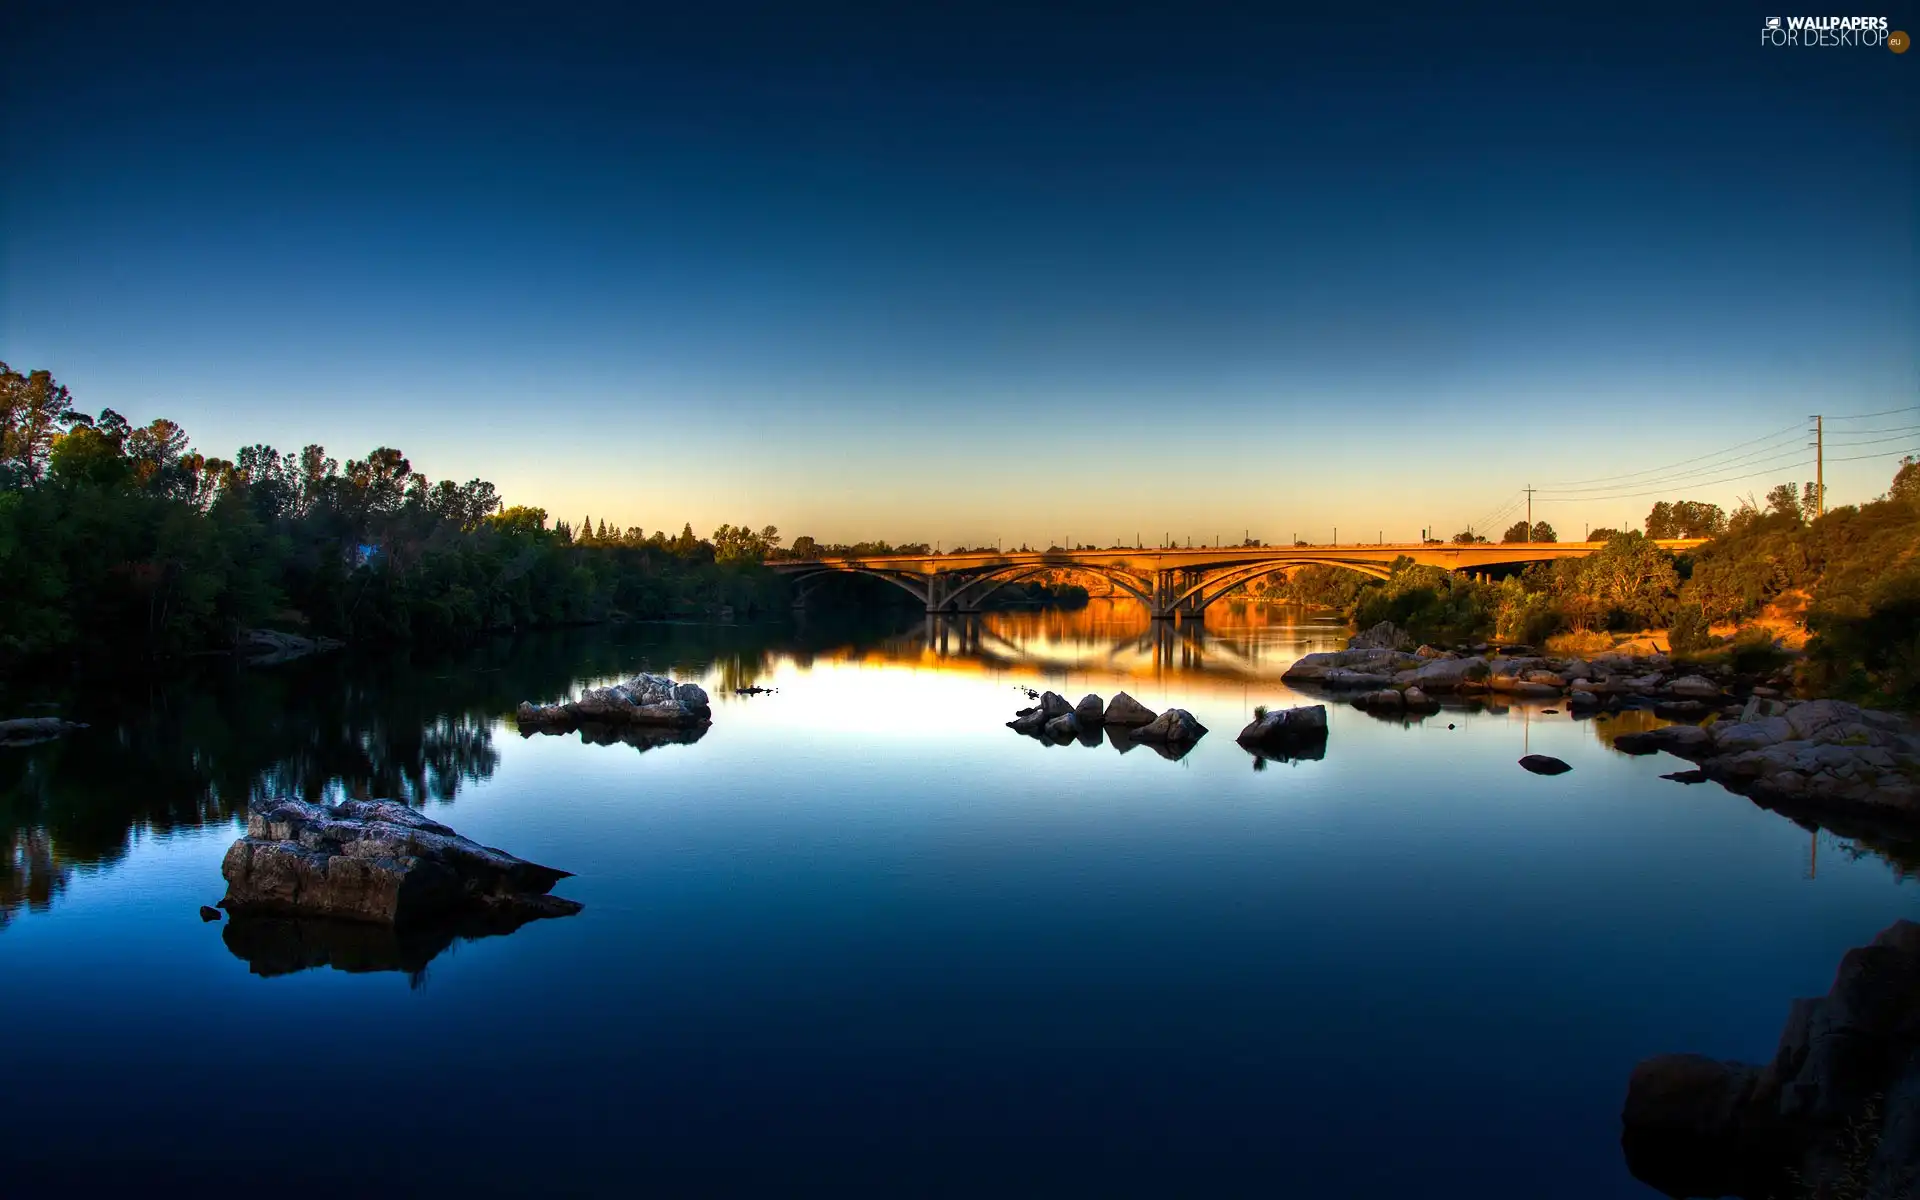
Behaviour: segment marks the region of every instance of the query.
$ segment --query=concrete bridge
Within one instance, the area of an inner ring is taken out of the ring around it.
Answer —
[[[1336,566],[1380,579],[1390,578],[1391,564],[1402,557],[1451,571],[1509,567],[1592,555],[1605,543],[1407,544],[1003,552],[817,558],[773,561],[767,566],[796,580],[796,608],[820,582],[840,574],[860,574],[882,579],[915,595],[930,613],[977,613],[986,597],[1001,587],[1039,575],[1060,572],[1098,577],[1138,599],[1156,619],[1199,619],[1210,605],[1241,584],[1306,565]],[[1667,539],[1656,544],[1674,552],[1702,545],[1702,539]]]

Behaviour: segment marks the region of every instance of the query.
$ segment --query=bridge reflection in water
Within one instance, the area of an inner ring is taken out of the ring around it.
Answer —
[[[1342,648],[1348,632],[1338,617],[1291,605],[1217,605],[1206,624],[1157,621],[1141,606],[1130,601],[1094,600],[1080,609],[1010,610],[975,614],[928,614],[919,630],[894,638],[882,651],[894,659],[933,660],[944,670],[963,669],[970,663],[986,670],[1038,670],[1117,678],[1161,678],[1172,675],[1205,676],[1221,680],[1276,680],[1303,654]]]

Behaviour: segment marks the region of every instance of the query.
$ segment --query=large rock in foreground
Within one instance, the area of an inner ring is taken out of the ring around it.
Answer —
[[[624,683],[585,691],[575,700],[540,707],[523,701],[516,710],[516,718],[523,731],[568,732],[583,724],[629,724],[689,728],[711,724],[711,710],[706,692],[694,683],[678,683],[666,677],[642,674]]]
[[[1827,997],[1794,1001],[1772,1062],[1762,1065],[1722,1063],[1692,1055],[1667,1055],[1644,1061],[1633,1070],[1622,1115],[1622,1143],[1629,1169],[1637,1178],[1670,1195],[1743,1197],[1842,1196],[1889,1200],[1920,1195],[1920,925],[1902,919],[1881,933],[1871,945],[1847,952]]]
[[[401,803],[351,800],[332,806],[288,799],[250,805],[247,834],[231,846],[221,867],[229,889],[220,906],[236,914],[326,917],[391,925],[471,911],[526,918],[569,915],[580,910],[580,904],[547,894],[553,885],[572,873],[532,863],[464,837]]]

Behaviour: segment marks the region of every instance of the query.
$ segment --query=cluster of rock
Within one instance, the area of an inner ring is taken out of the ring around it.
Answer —
[[[1241,746],[1263,757],[1279,759],[1318,759],[1323,757],[1328,734],[1327,712],[1323,704],[1263,712],[1242,730],[1236,739]]]
[[[0,746],[26,746],[52,740],[72,731],[87,728],[84,723],[76,723],[53,717],[35,717],[0,720]]]
[[[536,864],[476,843],[399,802],[349,800],[331,806],[284,798],[249,806],[247,834],[231,846],[221,868],[229,889],[220,906],[233,914],[326,917],[391,925],[468,913],[486,913],[508,921],[578,913],[580,904],[548,894],[553,885],[572,873]]]
[[[1920,925],[1903,919],[1845,955],[1826,997],[1793,1001],[1774,1059],[1762,1065],[1721,1062],[1694,1055],[1667,1055],[1643,1061],[1632,1073],[1623,1112],[1622,1144],[1628,1167],[1637,1178],[1672,1196],[1843,1196],[1890,1200],[1920,1195]]]
[[[235,651],[245,659],[249,665],[271,665],[317,653],[329,652],[343,648],[345,643],[337,639],[326,637],[306,637],[277,631],[253,629],[244,631],[236,641]]]
[[[574,700],[539,707],[523,701],[515,713],[521,732],[568,732],[589,725],[611,726],[630,725],[688,729],[711,724],[711,710],[707,693],[695,683],[678,683],[668,678],[644,673],[624,683],[588,690]]]
[[[1085,695],[1076,706],[1051,690],[1041,694],[1034,706],[1020,709],[1008,726],[1017,732],[1056,741],[1068,741],[1087,734],[1096,737],[1104,730],[1125,730],[1128,741],[1178,746],[1194,744],[1209,731],[1184,709],[1171,708],[1157,715],[1122,690],[1105,704],[1097,694]]]
[[[1519,699],[1564,699],[1572,709],[1596,711],[1609,708],[1642,707],[1673,719],[1695,719],[1728,710],[1739,712],[1738,693],[1778,697],[1779,691],[1700,667],[1676,670],[1667,655],[1634,656],[1615,652],[1587,658],[1542,656],[1524,652],[1446,651],[1424,646],[1413,652],[1371,646],[1306,655],[1291,666],[1282,679],[1289,684],[1305,683],[1355,693],[1352,702],[1358,707],[1437,711],[1442,695],[1494,695]]]
[[[1841,812],[1900,821],[1920,820],[1920,734],[1906,718],[1834,700],[1774,701],[1754,697],[1730,720],[1714,720],[1703,726],[1681,724],[1614,738],[1614,748],[1635,755],[1664,750],[1697,764],[1701,776],[1784,811]]]

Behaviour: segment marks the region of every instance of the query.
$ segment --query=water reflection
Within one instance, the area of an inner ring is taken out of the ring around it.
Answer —
[[[1131,601],[1094,600],[1079,610],[1018,610],[954,616],[928,615],[919,631],[889,640],[879,648],[894,660],[989,667],[1035,666],[1115,677],[1161,678],[1175,676],[1276,680],[1302,654],[1345,647],[1345,625],[1329,614],[1290,605],[1247,605],[1210,611],[1204,623],[1152,620],[1143,606]]]
[[[407,974],[412,988],[425,986],[428,963],[458,943],[508,934],[538,917],[482,911],[440,921],[397,927],[328,919],[236,916],[223,928],[223,943],[235,957],[246,962],[252,975],[272,977],[325,968],[351,973],[400,972]]]
[[[416,662],[404,657],[362,658],[337,655],[254,669],[214,668],[151,679],[0,693],[0,712],[48,703],[92,728],[34,747],[0,749],[0,845],[8,853],[0,879],[0,929],[24,910],[45,910],[80,872],[121,861],[136,838],[242,820],[249,799],[292,796],[312,802],[389,798],[416,805],[453,802],[463,786],[492,777],[501,759],[495,744],[501,717],[525,699],[542,700],[646,670],[688,677],[716,677],[726,686],[718,700],[766,675],[777,657],[851,652],[893,634],[897,626],[819,621],[804,627],[722,627],[666,624],[556,631],[490,641],[459,657]],[[698,731],[581,730],[584,741],[642,748],[698,740]]]

